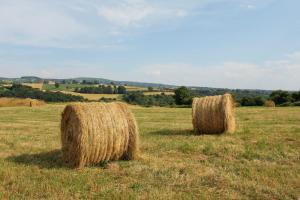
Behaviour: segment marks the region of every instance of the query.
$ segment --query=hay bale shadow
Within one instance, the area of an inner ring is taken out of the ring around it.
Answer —
[[[61,150],[54,150],[54,151],[38,153],[36,154],[23,154],[16,156],[12,156],[7,158],[8,161],[18,163],[16,164],[31,165],[37,166],[40,168],[45,168],[49,169],[54,168],[69,168],[67,164],[62,160],[62,154]]]
[[[219,137],[223,136],[225,134],[215,133],[203,134],[198,133],[195,131],[190,129],[180,130],[163,129],[158,131],[152,132],[149,134],[164,136],[203,136],[207,135]]]
[[[195,135],[193,136],[197,135],[194,131],[194,130],[187,129],[185,130],[173,130],[167,129],[163,129],[158,131],[152,132],[150,133],[154,135],[169,136],[190,136]]]

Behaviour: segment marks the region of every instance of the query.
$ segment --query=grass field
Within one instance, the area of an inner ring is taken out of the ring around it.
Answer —
[[[66,84],[59,84],[59,87],[57,88],[56,89],[55,85],[43,84],[43,90],[48,90],[65,91],[73,91],[77,88],[88,87],[98,87],[98,84]],[[129,91],[146,91],[149,89],[144,87],[129,86],[125,86],[128,92]]]
[[[144,95],[161,95],[163,93],[166,95],[173,95],[176,93],[172,92],[144,92]]]
[[[32,88],[42,90],[44,86],[43,87],[43,83],[24,83],[21,85],[32,87]]]
[[[60,91],[67,94],[77,95],[75,96],[81,96],[89,100],[96,101],[97,101],[103,97],[108,98],[119,100],[121,100],[122,96],[121,94],[92,94],[78,93],[66,91]]]
[[[51,90],[60,91],[73,91],[77,88],[86,87],[96,87],[99,85],[83,84],[59,84],[59,87],[57,88],[56,89],[55,85],[44,84],[43,86],[43,90],[48,90],[53,91]]]
[[[191,109],[183,108],[144,108],[132,106],[140,128],[141,140],[141,158],[136,161],[124,161],[114,162],[120,167],[112,167],[106,164],[75,170],[65,167],[60,160],[60,115],[63,109],[64,105],[49,105],[39,108],[0,108],[0,199],[39,199],[43,198],[54,199],[77,199],[82,198],[101,199],[296,199],[300,197],[300,109],[292,107],[288,108],[237,108],[238,131],[234,134],[228,135],[207,135],[197,136],[193,134],[191,122]]]

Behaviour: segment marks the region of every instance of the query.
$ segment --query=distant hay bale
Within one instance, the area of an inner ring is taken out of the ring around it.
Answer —
[[[138,146],[139,136],[138,127],[135,119],[132,113],[126,104],[122,103],[79,103],[75,104],[67,105],[62,114],[61,127],[61,137],[63,157],[66,162],[75,167],[81,168],[89,164],[95,164],[106,161],[123,159],[128,160],[132,160],[137,158],[139,150]]]
[[[275,102],[271,100],[267,100],[266,102],[265,100],[264,106],[267,107],[276,107],[276,106]]]
[[[226,94],[222,96],[213,96],[198,98],[194,98],[192,108],[193,122],[193,126],[195,131],[200,134],[218,134],[222,133],[227,132],[231,133],[235,131],[236,126],[234,109],[235,105],[233,98],[230,94]]]
[[[36,107],[41,106],[47,104],[45,102],[40,100],[34,99],[27,99],[30,101],[29,106],[32,107]]]
[[[25,106],[32,107],[41,106],[47,104],[43,101],[34,99],[26,98],[27,99],[18,98],[10,98],[2,97],[4,98],[0,98],[0,107],[12,107]]]
[[[235,107],[241,107],[241,104],[237,102],[235,102],[234,106],[235,104]]]

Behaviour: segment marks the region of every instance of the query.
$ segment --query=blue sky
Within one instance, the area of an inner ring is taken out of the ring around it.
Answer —
[[[279,89],[300,90],[300,84],[300,21],[300,0],[164,0],[102,0],[25,0],[0,0],[0,77],[17,77],[25,75],[35,75],[43,77],[66,78],[87,76],[121,80],[167,83],[169,84],[235,88],[270,89]]]

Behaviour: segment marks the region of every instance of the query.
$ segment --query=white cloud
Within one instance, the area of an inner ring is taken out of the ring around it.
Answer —
[[[52,46],[58,44],[69,37],[74,37],[86,33],[86,28],[71,17],[66,14],[55,9],[48,4],[35,1],[21,1],[14,0],[10,1],[0,1],[0,43],[17,44],[40,46]]]
[[[140,69],[138,73],[139,81],[144,81],[159,82],[180,85],[200,86],[217,87],[227,88],[264,89],[275,89],[300,90],[300,80],[298,77],[300,73],[300,64],[299,53],[288,55],[286,60],[274,61],[268,61],[260,65],[256,64],[235,62],[227,62],[217,65],[202,67],[204,66],[197,66],[181,63],[176,63],[158,64],[146,66]],[[158,74],[154,72],[160,72]]]
[[[143,1],[122,1],[115,4],[109,5],[105,5],[97,7],[98,12],[99,16],[103,17],[108,21],[114,24],[121,26],[129,26],[136,25],[154,12],[154,9],[150,4]]]
[[[42,1],[34,0],[12,0],[8,1],[0,0],[0,43],[19,45],[27,45],[43,47],[62,47],[73,48],[75,47],[84,48],[92,46],[106,46],[113,45],[116,37],[121,37],[125,33],[131,32],[133,27],[134,31],[147,27],[152,27],[167,21],[169,23],[177,18],[185,17],[193,7],[186,7],[192,3],[171,4],[173,3],[161,4],[154,1],[144,0],[120,0],[104,1],[88,0],[84,1],[80,0],[67,0],[63,1],[55,0],[46,0]]]
[[[125,80],[147,82],[153,82],[180,85],[224,88],[257,89],[273,89],[300,90],[300,81],[299,77],[300,71],[300,61],[298,52],[288,55],[282,60],[267,61],[260,64],[245,63],[237,62],[228,62],[207,66],[197,66],[185,63],[174,63],[152,64],[128,70],[117,68],[111,68],[98,63],[85,63],[79,60],[63,61],[46,65],[39,65],[33,66],[28,62],[23,62],[20,64],[16,59],[9,62],[0,61],[0,70],[2,74],[8,77],[16,77],[26,75],[35,75],[43,77],[68,78],[81,76],[100,77],[117,80]]]
[[[251,4],[243,4],[242,3],[241,8],[245,9],[252,10],[256,9],[256,6]]]

